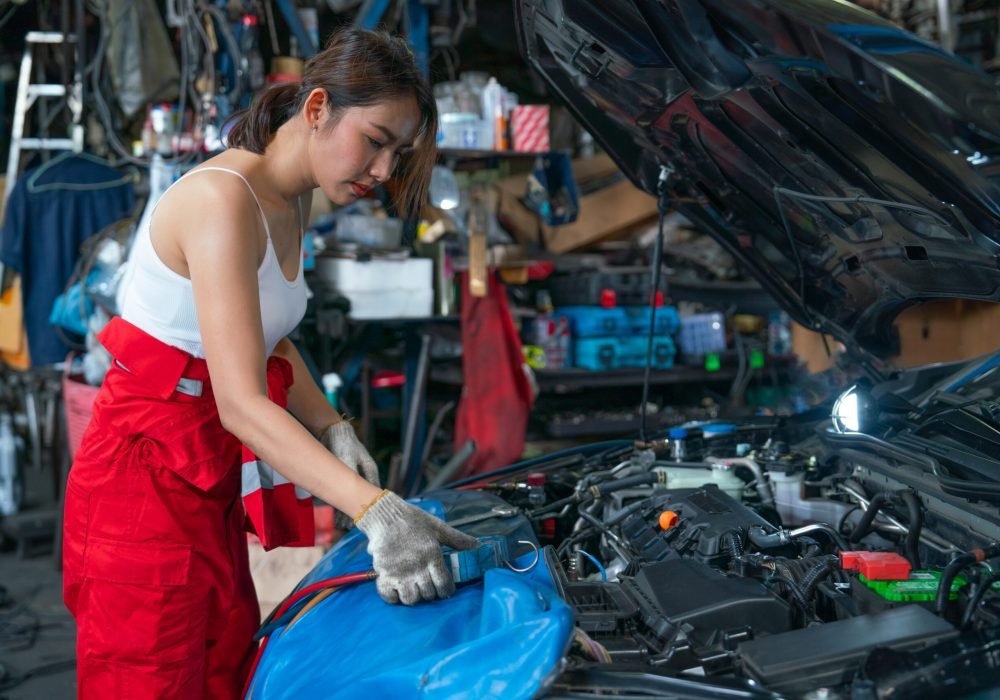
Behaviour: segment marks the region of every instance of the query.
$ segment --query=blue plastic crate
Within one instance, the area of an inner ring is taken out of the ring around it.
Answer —
[[[674,335],[680,327],[680,318],[676,307],[665,305],[657,308],[653,322],[655,327],[654,335]],[[645,336],[649,334],[652,311],[649,306],[631,306],[624,307],[629,320],[629,326],[633,334]]]
[[[601,338],[588,338],[578,339],[573,342],[573,365],[578,368],[587,369],[596,371],[614,369],[621,367],[621,339],[616,337],[605,337]]]
[[[607,308],[595,306],[570,306],[557,309],[557,315],[569,318],[574,338],[604,338],[612,336],[631,334],[629,318],[624,308],[620,307],[613,307]]]
[[[648,344],[648,337],[635,336],[622,339],[621,362],[620,366],[629,368],[644,367],[646,363]],[[667,335],[654,336],[651,360],[651,367],[655,369],[668,369],[673,367],[676,356],[676,347],[671,337]]]
[[[574,340],[574,367],[598,371],[623,368],[637,368],[645,366],[648,341],[647,337],[628,336],[622,337],[586,338]],[[676,348],[670,336],[656,336],[654,340],[651,366],[656,369],[668,369],[673,366],[676,355]]]

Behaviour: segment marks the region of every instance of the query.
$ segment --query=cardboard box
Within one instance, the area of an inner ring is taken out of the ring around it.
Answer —
[[[573,171],[577,189],[581,192],[578,217],[573,223],[560,226],[545,225],[538,216],[520,201],[527,189],[528,175],[517,175],[499,181],[495,186],[497,216],[500,222],[519,242],[538,245],[554,253],[561,254],[613,239],[626,237],[655,218],[657,214],[655,198],[636,187],[625,178],[602,187],[598,186],[602,180],[612,179],[620,171],[607,155],[573,161]],[[588,192],[590,187],[597,188]]]
[[[259,542],[253,541],[248,543],[250,569],[263,619],[288,596],[305,575],[309,573],[329,549],[329,545],[318,544],[310,547],[280,547],[269,552],[264,551]]]
[[[888,365],[901,368],[916,367],[935,362],[948,362],[969,359],[997,350],[1000,346],[1000,304],[965,300],[947,300],[932,302],[905,310],[895,321],[900,341],[900,354],[889,359]],[[806,364],[811,373],[823,372],[834,364],[828,357],[820,335],[793,323],[793,350]],[[837,352],[842,348],[837,341],[828,336],[830,351]]]

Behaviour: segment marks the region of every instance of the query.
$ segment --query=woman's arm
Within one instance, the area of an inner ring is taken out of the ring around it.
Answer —
[[[165,222],[181,250],[191,279],[199,323],[214,394],[223,425],[255,453],[291,481],[347,514],[355,515],[381,491],[354,472],[323,447],[293,416],[269,400],[266,389],[266,361],[260,311],[257,272],[260,247],[258,211],[241,182],[203,175],[197,190],[189,187],[171,204],[170,219]],[[206,216],[206,202],[222,202]]]
[[[288,393],[288,410],[315,436],[320,436],[326,428],[343,420],[335,408],[331,405],[315,381],[295,345],[288,338],[284,338],[275,346],[274,354],[287,360],[293,368],[294,382]]]

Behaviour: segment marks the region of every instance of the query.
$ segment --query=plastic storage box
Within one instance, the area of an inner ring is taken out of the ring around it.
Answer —
[[[318,256],[316,266],[318,276],[330,286],[349,300],[351,304],[350,317],[362,320],[394,318],[429,317],[433,308],[433,260],[426,258],[412,258],[400,260],[376,259],[366,261]]]
[[[725,319],[723,313],[710,313],[685,316],[680,319],[679,345],[682,353],[695,356],[710,353],[723,352],[726,348],[726,336]]]
[[[625,309],[620,307],[605,308],[598,306],[574,306],[557,308],[557,315],[569,318],[574,339],[591,338],[605,338],[614,336],[631,334],[631,330],[629,318]]]
[[[654,335],[674,335],[680,327],[680,319],[676,307],[667,305],[657,307],[654,318],[651,307],[647,306],[633,306],[625,307],[630,329],[633,334],[648,336],[650,328],[651,318],[655,326]]]
[[[652,350],[651,367],[655,369],[668,369],[673,367],[676,355],[676,346],[671,336],[654,336]],[[645,367],[649,340],[647,336],[635,336],[622,339],[624,350],[623,367]]]
[[[574,366],[584,369],[602,370],[645,367],[648,339],[643,337],[605,337],[603,338],[582,338],[574,341]],[[668,369],[673,366],[676,353],[675,345],[669,336],[654,337],[651,366],[656,369]]]

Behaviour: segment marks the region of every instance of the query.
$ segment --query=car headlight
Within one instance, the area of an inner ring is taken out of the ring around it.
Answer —
[[[841,433],[852,432],[865,432],[865,427],[870,424],[873,412],[873,403],[867,391],[856,385],[851,387],[837,398],[834,404],[831,417],[836,430]]]

